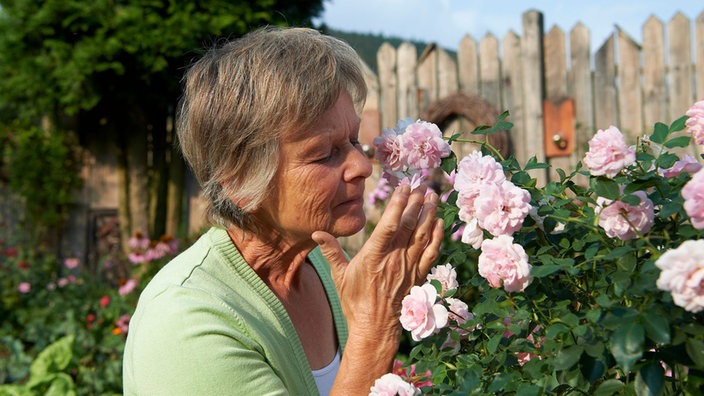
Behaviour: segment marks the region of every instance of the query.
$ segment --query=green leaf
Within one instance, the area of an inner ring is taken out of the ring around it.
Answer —
[[[664,146],[668,148],[681,147],[688,147],[691,141],[691,137],[689,136],[682,136],[671,139],[664,143]]]
[[[565,370],[569,369],[575,365],[580,359],[584,350],[582,346],[577,345],[573,345],[566,348],[561,349],[558,353],[556,358],[554,362],[554,366],[556,370]]]
[[[46,375],[63,371],[67,367],[71,360],[72,356],[72,347],[74,340],[74,335],[67,335],[48,346],[38,354],[37,358],[33,362],[30,367],[30,374],[32,378],[40,378]]]
[[[617,182],[611,179],[604,177],[592,178],[593,187],[592,187],[597,195],[611,200],[615,200],[619,197],[621,193],[620,188]]]
[[[668,126],[658,121],[654,126],[654,130],[650,137],[650,140],[655,143],[661,144],[664,143],[669,133]]]
[[[704,343],[700,340],[693,338],[688,338],[685,344],[686,350],[688,355],[696,365],[696,366],[700,368],[704,368]]]
[[[610,338],[610,350],[619,365],[625,371],[629,373],[633,366],[642,356],[644,350],[645,332],[642,326],[636,322],[630,322],[620,327],[614,331]]]
[[[558,271],[562,268],[560,265],[552,264],[543,264],[545,265],[535,266],[531,269],[531,275],[536,278],[540,278],[545,277],[554,273]]]
[[[532,156],[528,161],[523,170],[542,169],[549,168],[550,166],[548,163],[538,162],[536,156]]]
[[[610,379],[605,381],[599,385],[594,394],[594,396],[609,396],[618,393],[623,389],[625,385],[619,380],[614,379]]]
[[[454,152],[455,151],[451,151],[449,156],[441,160],[441,167],[445,173],[449,175],[454,171],[457,169],[457,158]]]
[[[499,343],[502,341],[503,337],[504,339],[503,334],[497,334],[492,337],[487,343],[487,349],[490,355],[496,353]]]
[[[518,387],[518,388],[515,394],[517,396],[536,396],[541,394],[541,388],[531,384],[521,383]]]
[[[641,367],[638,371],[636,375],[635,389],[638,396],[654,396],[659,395],[664,383],[664,372],[663,368],[659,363],[651,362]]]
[[[641,321],[645,329],[647,336],[656,343],[663,345],[668,345],[671,341],[669,322],[666,316],[662,316],[655,312],[646,312],[640,316]]]
[[[684,130],[685,126],[686,126],[686,122],[689,117],[685,115],[672,122],[669,129],[670,133],[679,131]]]

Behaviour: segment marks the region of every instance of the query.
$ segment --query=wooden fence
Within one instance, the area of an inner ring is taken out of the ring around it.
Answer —
[[[704,11],[693,21],[679,12],[667,24],[652,16],[642,26],[643,43],[639,44],[618,27],[592,57],[589,30],[580,22],[568,34],[556,26],[544,33],[542,12],[530,10],[522,14],[522,36],[510,31],[501,41],[489,33],[478,42],[470,36],[462,37],[455,57],[442,48],[430,45],[419,56],[413,44],[405,43],[396,48],[385,42],[380,48],[377,57],[378,77],[369,72],[368,81],[371,89],[363,117],[362,140],[368,143],[382,128],[394,126],[397,120],[406,117],[421,118],[438,123],[447,133],[469,132],[477,125],[491,123],[500,112],[508,109],[514,127],[507,135],[508,141],[498,141],[523,164],[533,155],[557,168],[570,169],[583,157],[587,142],[596,131],[614,125],[626,134],[628,143],[635,144],[637,137],[650,132],[656,121],[668,123],[680,117],[696,100],[704,97]],[[533,173],[542,182],[554,177],[554,171]]]

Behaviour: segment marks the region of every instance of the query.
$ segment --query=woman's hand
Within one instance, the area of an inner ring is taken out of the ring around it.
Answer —
[[[403,185],[394,192],[374,231],[359,252],[351,261],[347,260],[337,240],[328,233],[317,231],[312,236],[331,265],[332,277],[337,287],[343,310],[347,319],[350,337],[346,351],[359,350],[359,354],[368,353],[364,360],[371,366],[378,364],[388,370],[398,347],[400,339],[400,325],[399,318],[402,300],[413,286],[422,283],[438,255],[443,235],[443,224],[441,219],[436,219],[438,196],[433,192],[426,194],[424,187],[411,192],[409,186]],[[373,373],[372,381],[383,373]],[[363,351],[371,347],[373,351]]]

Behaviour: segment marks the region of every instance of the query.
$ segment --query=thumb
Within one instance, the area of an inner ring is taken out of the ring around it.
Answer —
[[[335,237],[328,233],[323,231],[315,231],[311,236],[314,241],[320,246],[322,254],[326,258],[330,265],[333,279],[340,280],[344,277],[343,274],[349,261],[345,255],[339,242]]]

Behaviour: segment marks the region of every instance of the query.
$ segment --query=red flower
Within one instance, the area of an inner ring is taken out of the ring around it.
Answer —
[[[105,308],[110,302],[110,297],[108,296],[103,296],[100,300],[100,306],[101,308]]]

